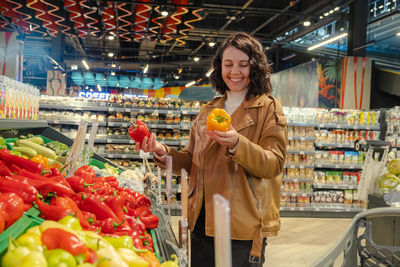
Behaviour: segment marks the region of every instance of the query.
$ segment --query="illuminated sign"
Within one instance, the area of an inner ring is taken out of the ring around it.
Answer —
[[[81,92],[83,91],[79,92],[79,97],[88,98],[106,99],[108,99],[110,97],[110,93],[106,93],[92,92]]]

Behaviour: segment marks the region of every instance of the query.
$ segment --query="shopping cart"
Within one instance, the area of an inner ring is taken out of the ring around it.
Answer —
[[[333,247],[322,257],[311,266],[317,267],[340,266],[345,267],[368,266],[400,266],[400,207],[386,207],[371,209],[358,214],[354,217],[349,227]]]

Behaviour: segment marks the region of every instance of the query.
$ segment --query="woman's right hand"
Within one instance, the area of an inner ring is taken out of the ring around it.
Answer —
[[[161,143],[156,140],[156,135],[153,131],[150,136],[150,138],[146,137],[144,138],[142,143],[136,143],[135,147],[135,151],[143,150],[145,152],[154,152],[158,154],[160,156],[164,156],[167,152],[165,148]]]

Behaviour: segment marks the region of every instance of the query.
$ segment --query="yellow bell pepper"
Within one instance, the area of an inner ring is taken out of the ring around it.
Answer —
[[[129,267],[129,266],[120,256],[117,252],[112,246],[107,246],[109,247],[99,249],[96,253],[99,259],[104,258],[104,260],[100,261],[97,266],[100,267],[117,267],[115,266],[122,267]]]
[[[118,251],[117,252],[122,259],[127,263],[129,267],[147,267],[149,266],[149,262],[148,262],[135,253],[132,249],[124,248],[120,248],[116,250]]]
[[[21,246],[25,246],[29,248],[30,250],[35,251],[43,252],[42,242],[41,239],[40,235],[39,235],[32,233],[25,233],[16,239],[16,243]]]
[[[172,261],[167,261],[162,263],[161,266],[162,267],[179,267],[178,261],[178,257],[174,254],[172,256],[171,254]]]
[[[102,237],[96,233],[91,231],[81,231],[80,233],[82,234],[85,240],[86,241],[83,241],[89,248],[96,252],[97,251],[100,249],[110,247],[112,247],[111,244]]]
[[[214,108],[210,113],[207,118],[206,125],[207,123],[207,129],[211,131],[215,130],[224,132],[228,131],[229,127],[231,123],[231,118],[229,114],[223,109],[218,108]]]
[[[26,232],[26,233],[30,233],[35,234],[41,236],[40,226],[36,226],[29,228]]]

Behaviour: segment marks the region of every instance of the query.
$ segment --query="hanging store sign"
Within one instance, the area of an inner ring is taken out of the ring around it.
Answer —
[[[110,97],[110,93],[106,93],[92,92],[86,92],[81,91],[78,95],[79,97],[88,98],[106,99],[108,99]]]

